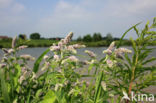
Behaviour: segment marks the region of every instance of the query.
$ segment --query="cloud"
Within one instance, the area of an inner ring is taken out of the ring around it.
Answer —
[[[31,9],[31,13],[29,12],[26,13],[27,10],[24,4],[22,4],[14,0],[5,0],[0,0],[0,4],[3,1],[3,8],[0,8],[0,23],[1,21],[0,28],[1,30],[6,31],[17,33],[22,32],[22,31],[26,33],[38,32],[42,34],[42,36],[49,37],[60,36],[64,37],[68,32],[73,31],[75,34],[75,38],[79,36],[80,35],[84,35],[88,33],[100,32],[105,36],[108,32],[112,32],[113,36],[120,37],[123,32],[131,26],[141,21],[146,21],[150,19],[155,16],[156,2],[156,0],[130,0],[132,1],[124,0],[83,0],[75,1],[63,0],[59,0],[57,1],[55,6],[47,8],[48,13],[44,15],[42,13],[40,14],[35,15],[35,10],[39,10],[37,9]],[[36,15],[37,19],[34,17]],[[15,28],[10,28],[12,26]],[[31,14],[34,13],[33,15]]]
[[[1,21],[0,26],[0,33],[1,35],[8,34],[9,36],[14,35],[12,36],[17,35],[15,34],[19,31],[18,28],[20,29],[23,26],[21,26],[25,21],[24,22],[25,18],[24,15],[22,15],[26,8],[25,7],[23,4],[16,2],[18,1],[12,0],[0,0],[0,23]]]
[[[75,31],[76,35],[83,35],[86,33],[100,32],[106,35],[106,33],[111,32],[116,36],[120,37],[122,32],[123,32],[127,29],[132,25],[137,23],[143,20],[151,19],[151,17],[156,16],[152,13],[156,12],[154,10],[156,9],[155,4],[156,6],[156,1],[154,0],[134,0],[130,1],[120,0],[114,1],[116,0],[105,0],[107,1],[101,0],[81,0],[80,2],[76,3],[69,2],[67,1],[62,0],[57,3],[57,4],[53,12],[48,16],[40,20],[38,26],[39,27],[41,32],[45,32],[46,34],[50,34],[49,31],[58,34],[62,34],[63,37],[67,32],[71,30]]]

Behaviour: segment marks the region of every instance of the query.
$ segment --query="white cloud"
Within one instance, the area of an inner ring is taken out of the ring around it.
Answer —
[[[25,6],[23,4],[16,2],[18,1],[12,0],[0,0],[0,6],[3,6],[1,7],[0,8],[0,33],[1,35],[8,34],[9,34],[10,37],[12,35],[10,34],[15,35],[16,35],[15,32],[16,34],[19,30],[17,29],[21,29],[22,26],[21,26],[24,22],[25,24],[25,19],[24,15],[22,15],[25,9]]]
[[[155,16],[156,2],[156,0],[130,0],[132,1],[126,0],[81,0],[73,2],[64,0],[59,0],[56,4],[54,9],[51,9],[51,13],[44,15],[40,14],[36,20],[35,21],[33,15],[29,14],[29,16],[24,16],[26,9],[24,5],[25,4],[18,3],[17,1],[13,0],[6,0],[7,1],[3,7],[3,9],[0,9],[0,23],[1,21],[0,27],[1,31],[2,29],[7,31],[8,27],[11,32],[13,32],[22,31],[30,33],[35,32],[33,31],[39,32],[44,36],[64,36],[70,31],[74,31],[77,36],[79,35],[83,35],[87,33],[101,32],[101,33],[105,35],[106,33],[110,32],[114,34],[114,36],[121,36],[121,33],[125,31],[127,29],[133,24],[135,24],[143,20],[153,19],[151,18]],[[4,7],[8,8],[8,12],[1,12],[4,8]],[[5,0],[1,0],[0,0],[0,4],[3,1]],[[14,26],[14,28],[9,27]],[[12,30],[15,28],[16,28],[16,30]],[[31,11],[34,12],[35,14],[35,11]],[[8,7],[6,6],[9,5]],[[19,30],[17,29],[20,28]]]
[[[81,2],[77,3],[73,3],[62,0],[56,5],[56,6],[55,10],[48,16],[40,20],[39,23],[37,27],[39,31],[44,32],[46,32],[46,34],[51,34],[49,33],[53,32],[57,34],[61,34],[66,33],[71,30],[75,31],[78,35],[87,33],[100,32],[104,33],[105,34],[109,32],[111,32],[118,35],[115,36],[121,36],[120,34],[130,27],[133,24],[135,24],[143,20],[150,19],[152,18],[151,14],[155,12],[154,9],[156,9],[155,4],[156,6],[156,0],[134,0],[130,1],[120,0],[105,0],[107,1],[101,0],[82,0]]]

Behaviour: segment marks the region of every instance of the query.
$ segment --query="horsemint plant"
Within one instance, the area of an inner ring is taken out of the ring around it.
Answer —
[[[96,56],[92,51],[86,50],[84,51],[90,56],[90,60],[80,60],[77,58],[78,54],[76,49],[85,47],[86,46],[77,44],[71,45],[69,44],[72,38],[73,34],[72,32],[68,34],[66,38],[61,40],[58,44],[54,44],[44,52],[41,55],[35,62],[33,68],[29,68],[29,60],[34,60],[34,57],[27,54],[21,55],[17,55],[18,51],[27,47],[28,46],[22,46],[18,47],[16,43],[17,39],[13,39],[12,45],[12,49],[3,49],[4,55],[0,65],[0,102],[11,103],[50,103],[105,103],[109,102],[113,103],[130,102],[136,102],[129,100],[121,101],[123,96],[122,92],[126,93],[130,98],[130,94],[132,91],[136,93],[144,93],[143,89],[155,84],[155,79],[154,75],[155,71],[155,66],[151,66],[145,65],[155,60],[155,58],[146,58],[153,49],[147,47],[149,43],[154,42],[156,32],[150,30],[156,26],[156,19],[154,19],[153,23],[150,27],[148,22],[145,27],[141,32],[136,28],[137,24],[126,31],[122,37],[119,44],[115,49],[115,42],[112,42],[108,48],[102,52],[107,55],[100,60]],[[131,39],[133,46],[133,51],[125,48],[119,48],[123,38],[126,34],[126,33],[132,29],[136,30],[138,37],[136,40]],[[85,69],[89,70],[87,74],[82,74],[76,71],[77,69],[82,71]],[[85,78],[90,77],[90,79],[88,82]],[[132,53],[132,58],[130,54],[129,56],[128,53]],[[46,53],[51,52],[48,54]]]

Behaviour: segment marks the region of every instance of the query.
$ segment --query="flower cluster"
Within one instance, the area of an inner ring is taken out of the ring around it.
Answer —
[[[93,52],[88,50],[85,50],[85,54],[86,52],[90,57],[95,58],[96,56],[97,55]]]
[[[113,55],[118,58],[123,58],[122,54],[125,53],[132,53],[132,51],[128,49],[124,48],[117,48],[116,50],[115,46],[115,42],[112,42],[109,47],[105,50],[102,52],[110,56],[111,55]],[[111,67],[116,64],[116,61],[115,60],[111,60],[109,57],[106,61],[106,62],[109,68],[110,67]]]

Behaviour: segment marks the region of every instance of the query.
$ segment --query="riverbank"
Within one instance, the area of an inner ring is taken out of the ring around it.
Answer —
[[[53,43],[57,43],[59,41],[55,40],[49,40],[42,39],[38,40],[34,40],[20,41],[19,40],[18,45],[27,45],[29,47],[48,47],[52,45]],[[70,43],[73,44],[77,44],[75,43],[82,44],[83,44],[87,46],[88,47],[102,47],[109,46],[112,41],[102,40],[103,41],[91,42],[75,41],[74,40]],[[11,46],[11,42],[13,41],[9,40],[0,40],[0,48],[10,48]],[[128,40],[123,40],[121,44],[123,46],[131,46],[131,42]],[[150,44],[150,46],[155,46],[156,44],[156,40],[155,42]],[[114,41],[116,42],[117,45],[119,42],[119,40]]]

